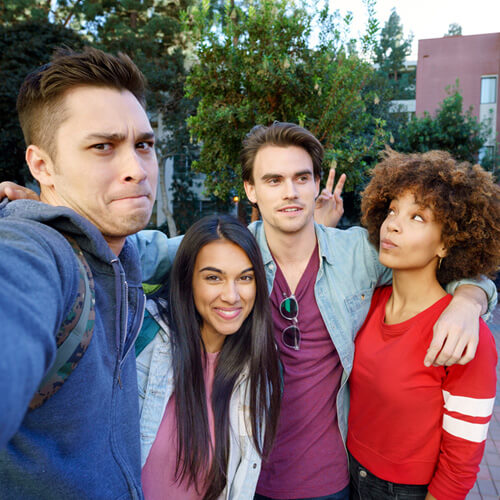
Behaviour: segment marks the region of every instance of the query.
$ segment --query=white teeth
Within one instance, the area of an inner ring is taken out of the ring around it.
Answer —
[[[285,209],[282,211],[288,212],[292,212],[297,211],[299,210],[295,208],[291,208],[289,209]]]
[[[236,312],[236,310],[228,311],[223,310],[219,309],[219,311],[222,315],[227,316],[229,317],[234,315]]]

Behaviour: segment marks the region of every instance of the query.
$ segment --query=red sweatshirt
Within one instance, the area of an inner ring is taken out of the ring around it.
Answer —
[[[388,325],[384,324],[385,306],[392,292],[392,287],[383,287],[375,291],[368,316],[357,336],[353,370],[350,377],[351,394],[347,445],[353,456],[372,473],[384,480],[406,484],[429,484],[428,491],[438,499],[453,500],[464,499],[474,484],[484,450],[487,429],[493,409],[496,390],[496,371],[497,353],[492,335],[485,323],[480,319],[479,343],[475,358],[467,364],[448,367],[425,367],[423,361],[432,337],[434,324],[451,299],[450,294],[444,297],[429,308],[403,323]]]

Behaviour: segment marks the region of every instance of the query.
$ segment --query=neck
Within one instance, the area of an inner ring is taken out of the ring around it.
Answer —
[[[269,228],[264,227],[268,245],[285,278],[292,293],[295,293],[296,288],[305,270],[315,248],[317,241],[314,228],[314,222],[311,225],[306,227],[301,231],[296,233],[287,233],[272,231],[268,231]]]
[[[316,237],[313,223],[303,228],[300,232],[292,233],[288,233],[276,231],[269,227],[264,223],[264,230],[269,248],[280,267],[298,264],[305,261],[307,263],[316,245]]]
[[[125,237],[112,237],[104,235],[103,236],[105,240],[108,244],[112,252],[118,257],[122,250],[125,243]]]
[[[432,305],[446,295],[445,291],[441,286],[438,281],[435,274],[435,269],[427,270],[393,270],[393,291],[391,296],[386,305],[386,324],[398,323],[411,318],[423,311]]]

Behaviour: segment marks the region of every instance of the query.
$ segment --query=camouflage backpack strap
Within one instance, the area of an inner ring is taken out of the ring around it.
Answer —
[[[70,244],[77,258],[79,273],[79,283],[76,299],[71,309],[64,320],[56,336],[57,351],[55,361],[43,379],[29,406],[30,411],[40,407],[43,403],[60,389],[68,377],[78,364],[89,345],[92,338],[95,318],[95,287],[91,270],[80,248],[74,239],[67,235],[63,234]]]

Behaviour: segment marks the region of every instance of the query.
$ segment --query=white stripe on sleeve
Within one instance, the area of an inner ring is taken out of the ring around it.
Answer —
[[[488,417],[492,414],[495,398],[482,399],[453,395],[447,391],[443,390],[444,408],[452,412],[456,412],[473,417]]]
[[[446,414],[443,417],[443,429],[452,435],[473,442],[480,443],[486,439],[488,427],[489,423],[482,424],[472,423],[457,419]]]

